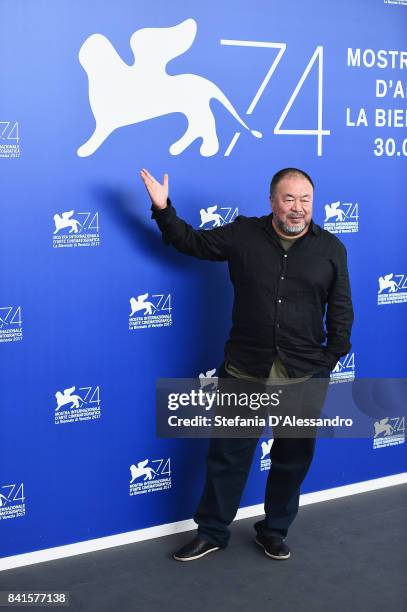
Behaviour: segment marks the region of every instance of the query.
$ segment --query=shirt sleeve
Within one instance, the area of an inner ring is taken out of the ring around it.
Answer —
[[[352,345],[350,341],[351,331],[354,319],[354,314],[347,262],[347,253],[346,248],[342,242],[338,241],[335,268],[335,277],[328,293],[326,318],[327,338],[326,352],[328,360],[330,360],[333,368],[341,356],[346,355],[350,350]]]
[[[228,223],[220,227],[206,230],[202,229],[197,230],[177,216],[175,207],[172,205],[171,200],[167,197],[167,206],[163,209],[159,209],[151,204],[151,218],[154,218],[162,234],[163,242],[167,245],[172,244],[179,252],[202,259],[221,261],[226,261],[229,256],[232,245],[234,233],[234,225],[238,218],[237,216],[233,223]]]

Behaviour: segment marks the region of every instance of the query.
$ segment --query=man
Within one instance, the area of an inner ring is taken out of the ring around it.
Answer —
[[[314,184],[306,172],[296,168],[286,168],[273,175],[270,188],[271,213],[260,217],[239,216],[231,223],[209,230],[195,230],[178,216],[168,196],[168,174],[161,185],[145,168],[140,172],[151,200],[152,215],[161,230],[164,242],[172,245],[180,252],[203,259],[228,262],[230,276],[235,292],[230,335],[225,346],[225,358],[220,368],[219,376],[278,385],[287,384],[289,389],[300,390],[311,379],[320,378],[329,383],[329,377],[339,358],[351,349],[350,336],[354,317],[347,264],[347,250],[340,240],[313,222],[312,215]],[[179,561],[193,560],[227,546],[230,535],[228,528],[236,514],[257,443],[256,437],[246,438],[211,438],[207,458],[207,469],[205,487],[194,519],[198,526],[197,535],[173,555]],[[289,527],[298,513],[300,487],[310,466],[314,454],[315,438],[275,438],[270,454],[271,466],[265,492],[265,518],[255,524],[256,541],[272,559],[288,559],[291,553],[285,540]],[[324,392],[314,399],[317,413],[322,407],[324,397]]]

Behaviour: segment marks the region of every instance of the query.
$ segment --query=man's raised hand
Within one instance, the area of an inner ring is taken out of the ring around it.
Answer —
[[[140,172],[141,177],[145,185],[152,202],[152,204],[158,208],[162,209],[167,206],[168,190],[168,174],[164,174],[164,179],[163,184],[159,183],[145,168],[142,168]]]

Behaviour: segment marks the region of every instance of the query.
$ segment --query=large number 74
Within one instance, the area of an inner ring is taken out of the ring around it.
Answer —
[[[323,46],[317,46],[282,113],[277,122],[274,129],[274,134],[305,135],[310,135],[317,136],[317,152],[318,156],[322,156],[322,136],[330,134],[330,130],[324,130],[322,127],[323,103]],[[285,119],[313,66],[317,61],[318,65],[317,115],[317,125],[316,129],[285,129],[281,127]],[[254,96],[246,112],[247,115],[252,113],[282,57],[286,49],[286,44],[269,42],[221,39],[221,45],[260,47],[273,48],[280,49],[261,84]],[[241,133],[236,132],[226,150],[224,155],[229,156]]]

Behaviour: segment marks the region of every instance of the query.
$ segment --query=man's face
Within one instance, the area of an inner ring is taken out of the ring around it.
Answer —
[[[270,198],[273,214],[273,219],[281,232],[288,236],[295,236],[306,232],[311,221],[312,214],[313,194],[313,188],[309,181],[301,175],[288,175],[281,180],[277,185],[275,191],[274,198]]]

